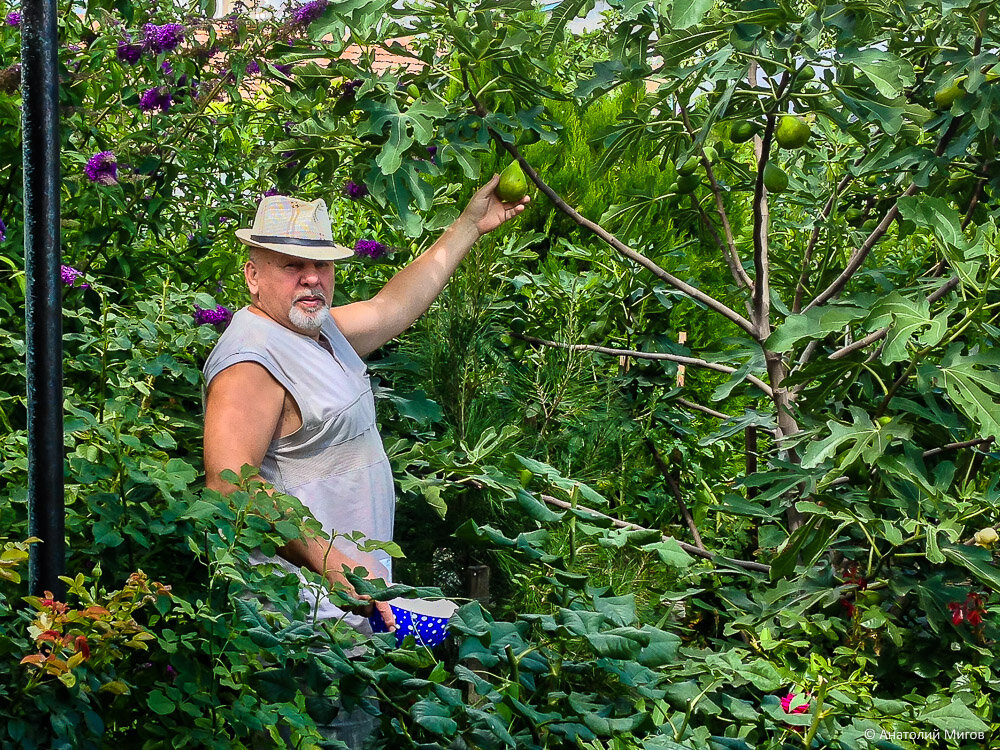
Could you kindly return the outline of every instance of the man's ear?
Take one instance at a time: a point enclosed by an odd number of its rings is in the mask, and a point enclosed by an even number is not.
[[[259,288],[258,277],[258,270],[256,265],[252,259],[251,260],[247,260],[244,266],[244,274],[246,283],[251,296],[256,296]]]

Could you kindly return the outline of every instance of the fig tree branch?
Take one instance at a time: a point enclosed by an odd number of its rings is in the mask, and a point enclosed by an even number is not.
[[[770,574],[770,566],[757,562],[725,557],[697,547],[666,535],[660,535],[663,541],[675,541],[685,552],[704,559],[717,560],[745,569]],[[645,527],[623,521],[591,509],[578,506],[574,508],[571,503],[543,494],[537,496],[548,504],[566,510],[570,510],[611,521],[616,528],[639,531],[654,531]]]
[[[730,415],[720,412],[703,405],[695,403],[683,398],[675,398],[676,403],[686,408],[704,413],[710,416],[723,420],[728,420],[732,418]]]
[[[588,351],[615,356],[627,356],[640,359],[669,361],[730,374],[737,372],[737,368],[692,357],[667,353],[651,352],[645,352],[586,344],[572,344],[547,340],[523,334],[511,334],[529,343],[575,351]],[[768,396],[773,396],[772,387],[755,376],[747,374],[746,379]]]
[[[651,438],[647,436],[645,440],[658,469],[669,485],[677,503],[680,514],[687,525],[696,546],[704,551],[705,548],[696,524],[683,498],[682,491],[679,484],[660,454]]]
[[[714,239],[723,251],[723,255],[738,286],[752,288],[753,282],[743,267],[728,216],[723,203],[720,189],[710,162],[706,157],[703,148],[699,147],[699,156],[706,173],[716,205],[716,211],[720,219],[725,237],[724,245],[707,215],[694,197],[692,199],[702,216]],[[695,134],[690,122],[686,108],[680,104],[680,112],[684,126],[690,137],[694,140]]]
[[[803,312],[820,305],[839,295],[848,282],[862,266],[872,248],[879,242],[891,224],[899,214],[899,200],[904,197],[908,197],[917,193],[921,188],[912,182],[907,188],[897,199],[879,223],[858,249],[853,253],[844,270],[825,290],[818,295],[804,308]],[[954,118],[935,149],[935,157],[940,157],[957,130],[961,117]]]
[[[835,360],[839,359],[853,352],[864,348],[887,335],[890,327],[884,327],[853,343],[840,348],[828,355],[828,359]],[[927,299],[929,303],[936,302],[958,286],[960,280],[957,276],[952,278],[928,296]]]
[[[569,205],[549,186],[543,181],[514,145],[503,140],[502,136],[490,127],[491,135],[499,146],[507,150],[514,159],[518,161],[525,173],[556,207],[580,226],[590,231],[621,254],[647,269],[656,276],[688,296],[730,320],[747,333],[754,336],[754,328],[750,321],[720,301],[670,274],[650,259],[627,246],[596,223],[585,218]],[[463,67],[463,83],[479,116],[485,118],[488,113],[469,86],[466,72]]]
[[[853,179],[853,175],[847,174],[839,183],[827,201],[820,213],[819,220],[813,228],[802,262],[802,269],[795,290],[792,309],[793,314],[798,313],[800,310],[814,250],[820,235],[821,224],[829,217],[835,201]]]

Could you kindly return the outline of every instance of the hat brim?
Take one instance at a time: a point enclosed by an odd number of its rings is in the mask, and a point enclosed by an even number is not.
[[[336,260],[354,256],[354,251],[342,245],[334,243],[318,246],[312,245],[308,246],[291,244],[283,244],[264,242],[260,242],[250,239],[251,229],[237,229],[235,233],[236,237],[247,246],[266,249],[294,257],[312,260]]]

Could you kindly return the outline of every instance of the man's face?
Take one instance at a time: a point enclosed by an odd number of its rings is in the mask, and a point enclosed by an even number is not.
[[[334,267],[332,261],[304,259],[256,247],[244,268],[246,281],[255,306],[277,322],[299,333],[316,338],[329,311],[334,287]]]

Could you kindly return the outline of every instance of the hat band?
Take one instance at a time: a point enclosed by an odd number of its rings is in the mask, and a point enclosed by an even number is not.
[[[320,247],[328,247],[333,244],[330,240],[318,239],[290,238],[292,237],[251,234],[250,239],[256,242],[265,242],[275,244]]]

